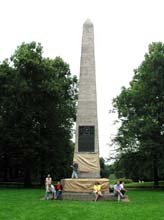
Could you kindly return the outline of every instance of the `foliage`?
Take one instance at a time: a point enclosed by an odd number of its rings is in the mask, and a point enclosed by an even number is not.
[[[105,160],[102,156],[100,159],[100,174],[101,178],[109,178],[109,176],[112,171],[109,165],[105,163],[107,162]]]
[[[147,156],[139,151],[135,152],[126,152],[125,154],[121,154],[119,158],[114,162],[113,167],[117,178],[121,178],[124,177],[133,179],[133,181],[143,180],[148,181],[148,180],[152,180],[153,173],[151,168],[150,166],[149,157],[145,157]]]
[[[16,49],[10,60],[6,60],[0,64],[0,147],[1,154],[0,157],[0,164],[3,168],[4,180],[19,176],[24,176],[24,181],[27,186],[31,185],[31,178],[35,179],[40,177],[42,181],[45,174],[51,172],[52,176],[56,178],[66,177],[69,173],[69,168],[72,158],[73,144],[71,141],[72,133],[71,131],[76,113],[77,87],[76,89],[77,80],[75,76],[71,76],[69,65],[63,61],[59,56],[54,59],[44,58],[42,57],[43,50],[41,44],[32,42],[28,44],[24,43]]]
[[[114,141],[120,146],[121,158],[122,159],[126,157],[126,154],[130,157],[125,160],[129,162],[131,154],[133,154],[133,160],[136,155],[137,159],[130,163],[127,172],[134,168],[136,173],[139,172],[135,168],[140,166],[140,170],[139,173],[143,172],[143,176],[145,172],[144,169],[148,172],[151,170],[149,178],[152,175],[154,179],[154,184],[158,185],[159,178],[163,176],[162,172],[163,170],[163,166],[162,162],[164,158],[164,112],[163,110],[164,102],[164,46],[161,42],[157,43],[153,43],[149,46],[149,50],[147,54],[145,54],[145,60],[141,64],[138,69],[134,71],[135,74],[129,88],[123,88],[121,94],[115,98],[113,102],[116,109],[117,109],[119,118],[121,122],[121,125],[118,131],[118,133]],[[162,167],[159,169],[160,165]],[[127,176],[131,178],[131,176]]]

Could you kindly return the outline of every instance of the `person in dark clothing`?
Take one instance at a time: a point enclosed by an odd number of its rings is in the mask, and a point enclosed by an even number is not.
[[[72,178],[78,178],[78,163],[77,163],[74,161],[72,167],[71,165],[72,169],[73,167]]]

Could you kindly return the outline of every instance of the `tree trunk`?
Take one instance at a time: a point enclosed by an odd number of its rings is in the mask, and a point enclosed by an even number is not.
[[[8,181],[8,157],[5,153],[4,161],[3,172],[3,181],[6,182]]]
[[[155,187],[159,186],[159,181],[158,170],[158,166],[157,155],[154,155],[153,162],[153,167],[154,181],[154,185]]]
[[[41,166],[40,177],[40,184],[43,185],[44,185],[44,179],[45,171],[44,164],[45,163],[41,162]]]
[[[27,188],[32,187],[31,175],[31,171],[30,162],[28,162],[30,161],[26,162],[24,170],[24,187]]]

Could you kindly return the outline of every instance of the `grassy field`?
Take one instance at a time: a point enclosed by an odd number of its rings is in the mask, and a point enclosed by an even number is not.
[[[0,220],[77,220],[75,219],[82,220],[86,219],[93,220],[104,220],[108,219],[115,220],[121,219],[128,220],[153,220],[164,219],[164,191],[129,191],[128,194],[130,201],[129,203],[123,203],[115,201],[87,202],[81,201],[48,201],[42,200],[44,194],[44,190],[31,189],[27,190],[21,189],[0,189]]]
[[[131,188],[129,187],[140,188],[145,188],[143,187],[148,188],[153,188],[154,187],[154,183],[152,182],[145,182],[141,183],[133,182],[131,183],[125,184],[126,187]],[[159,181],[159,187],[164,187],[164,181]]]

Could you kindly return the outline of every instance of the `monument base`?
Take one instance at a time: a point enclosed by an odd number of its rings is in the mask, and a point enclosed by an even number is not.
[[[62,179],[61,181],[63,188],[63,193],[65,192],[69,192],[76,193],[74,192],[81,193],[92,193],[93,191],[93,187],[95,183],[95,182],[99,182],[102,186],[102,192],[105,193],[109,193],[109,180],[104,178],[100,178],[88,179],[81,179],[77,178],[79,179]]]
[[[67,192],[63,192],[61,198],[63,200],[85,201],[94,201],[95,199],[95,195],[93,193],[89,193]],[[117,201],[117,197],[112,193],[107,193],[103,194],[103,197],[101,197],[96,201]],[[124,198],[119,201],[123,202],[129,202],[128,196],[124,196]]]
[[[102,190],[103,196],[104,197],[97,199],[101,201],[116,200],[117,202],[117,198],[113,193],[109,193],[109,180],[104,178],[86,179],[62,179],[61,181],[63,188],[61,198],[63,200],[69,200],[90,201],[94,201],[95,197],[94,193],[93,192],[93,187],[95,183],[95,182],[99,182],[102,186]],[[126,196],[120,201],[127,202],[129,201],[128,196]]]

